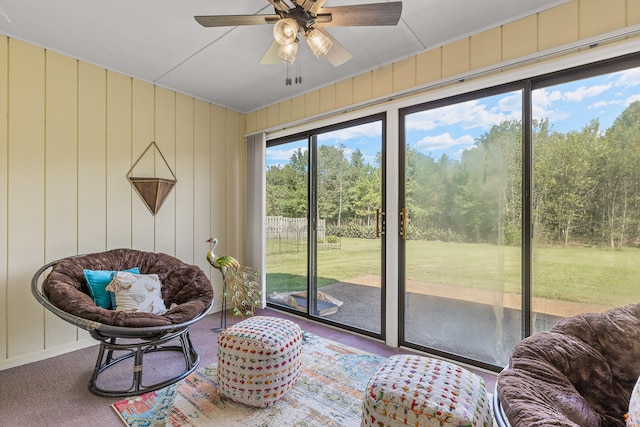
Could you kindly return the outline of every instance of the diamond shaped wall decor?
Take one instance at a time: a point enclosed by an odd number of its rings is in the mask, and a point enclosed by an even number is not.
[[[144,202],[152,214],[155,215],[177,182],[177,180],[169,165],[157,146],[155,142],[152,142],[134,164],[128,174],[128,178],[131,183],[138,194]],[[145,155],[152,146],[159,153],[167,168],[174,179],[154,177],[140,177],[132,176],[132,172],[135,167]]]

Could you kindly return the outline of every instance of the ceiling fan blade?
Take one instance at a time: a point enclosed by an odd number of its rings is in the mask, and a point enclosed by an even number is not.
[[[313,6],[310,7],[309,11],[314,14],[317,14],[318,12],[323,6],[325,4],[326,0],[316,0]]]
[[[397,25],[401,16],[402,8],[402,1],[393,1],[395,2],[367,4],[321,8],[317,14],[316,25],[325,27],[334,26],[370,26]]]
[[[263,65],[267,65],[276,64],[281,61],[278,55],[278,49],[280,45],[274,40],[269,47],[261,59],[259,63]]]
[[[325,35],[330,39],[332,43],[331,47],[329,51],[324,57],[333,65],[337,67],[341,65],[346,62],[352,58],[352,54],[339,42],[333,37],[325,30],[321,28],[316,29],[321,32]]]
[[[291,9],[290,8],[284,1],[280,0],[268,0],[268,2],[272,4],[276,11],[281,10],[279,11],[287,12]]]
[[[195,20],[203,26],[208,27],[238,26],[245,25],[253,25],[272,24],[281,18],[277,15],[213,15],[211,16],[194,16]]]
[[[318,11],[324,4],[327,0],[292,0],[295,4],[299,6],[306,12],[310,12],[316,14]]]

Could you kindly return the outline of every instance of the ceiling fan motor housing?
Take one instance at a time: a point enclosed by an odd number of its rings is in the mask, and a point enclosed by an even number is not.
[[[306,31],[316,23],[316,16],[310,12],[305,12],[301,6],[296,6],[296,7],[286,12],[280,12],[279,15],[283,18],[289,18],[295,21],[299,27],[302,32]]]

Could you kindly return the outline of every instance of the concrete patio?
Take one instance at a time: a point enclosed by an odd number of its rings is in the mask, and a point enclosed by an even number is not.
[[[405,319],[405,341],[427,347],[431,347],[461,356],[468,357],[499,366],[506,365],[511,350],[521,339],[521,328],[520,295],[449,286],[435,285],[412,281],[408,283]],[[380,323],[376,313],[381,313],[380,277],[369,275],[321,287],[321,291],[343,302],[337,312],[322,318],[354,327],[379,333]],[[610,307],[534,298],[533,303],[534,309],[533,322],[535,331],[548,330],[561,318],[584,312],[600,312]]]

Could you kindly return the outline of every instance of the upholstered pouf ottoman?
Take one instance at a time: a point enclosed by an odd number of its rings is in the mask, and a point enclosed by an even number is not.
[[[266,407],[280,398],[295,384],[300,372],[303,334],[299,326],[291,321],[275,317],[255,316],[240,322],[224,330],[219,334],[217,355],[218,365],[218,386],[220,394],[240,403],[256,407]]]
[[[433,427],[492,426],[492,418],[490,406],[483,378],[455,364],[426,357],[410,355],[397,355],[390,357],[370,380],[366,387],[363,404],[362,426],[380,427],[395,426]]]

